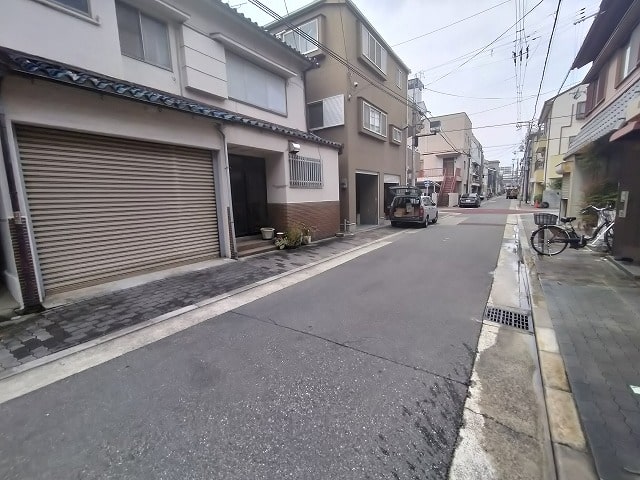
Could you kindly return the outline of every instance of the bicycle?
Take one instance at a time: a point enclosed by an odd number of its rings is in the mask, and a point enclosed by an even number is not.
[[[615,211],[611,206],[600,208],[590,205],[579,212],[583,214],[594,209],[598,214],[598,224],[591,236],[578,235],[571,222],[577,217],[563,217],[559,220],[565,225],[561,226],[555,225],[558,219],[557,215],[546,213],[534,213],[534,222],[541,227],[532,233],[530,241],[532,247],[539,255],[557,255],[569,247],[575,249],[583,248],[591,241],[596,240],[602,234],[608,251],[612,251],[614,238],[614,219]]]

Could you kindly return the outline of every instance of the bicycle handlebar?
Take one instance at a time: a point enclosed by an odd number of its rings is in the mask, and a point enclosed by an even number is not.
[[[614,210],[614,208],[611,204],[606,207],[599,208],[594,206],[595,205],[589,205],[580,211],[581,214],[585,213],[590,209],[592,209],[600,213],[601,212],[609,210],[610,211]]]

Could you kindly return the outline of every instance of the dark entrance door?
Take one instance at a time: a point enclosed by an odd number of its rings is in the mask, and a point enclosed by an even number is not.
[[[230,178],[236,236],[246,236],[260,233],[260,228],[268,226],[265,160],[261,158],[229,155]]]

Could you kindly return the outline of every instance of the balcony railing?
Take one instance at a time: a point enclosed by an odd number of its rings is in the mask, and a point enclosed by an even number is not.
[[[455,176],[458,181],[460,180],[461,170],[460,168],[428,168],[419,171],[417,176],[422,178],[431,179],[442,179],[449,176]]]

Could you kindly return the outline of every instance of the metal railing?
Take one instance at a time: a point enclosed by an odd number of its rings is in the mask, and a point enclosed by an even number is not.
[[[322,160],[305,157],[293,154],[289,154],[289,165],[290,187],[295,188],[323,188],[323,177]]]

